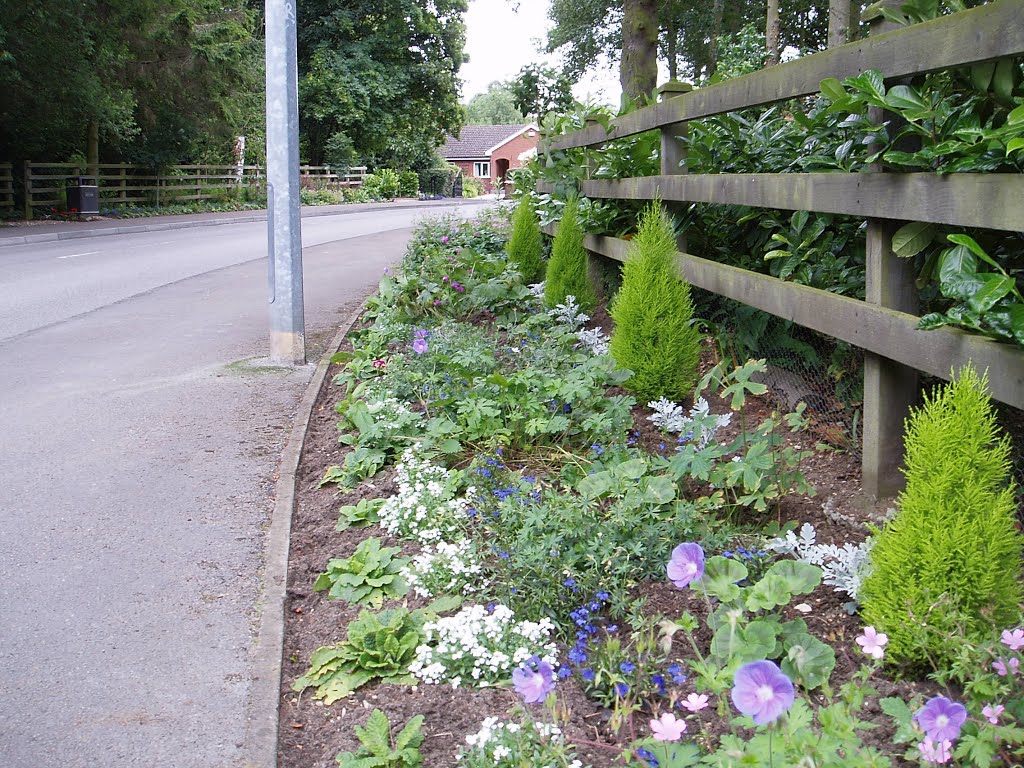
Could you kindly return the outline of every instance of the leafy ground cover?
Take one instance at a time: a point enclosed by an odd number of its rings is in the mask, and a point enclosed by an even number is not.
[[[725,364],[707,347],[693,400],[636,402],[625,387],[629,378],[607,354],[608,315],[601,305],[588,318],[569,300],[549,312],[504,256],[507,216],[494,214],[472,223],[429,223],[417,234],[399,273],[386,277],[318,399],[301,465],[291,551],[279,760],[282,766],[485,766],[890,765],[953,761],[969,766],[1019,763],[1023,632],[1010,626],[987,643],[965,644],[956,662],[935,674],[887,667],[885,635],[865,627],[855,611],[870,516],[859,503],[856,460],[828,445],[803,407],[780,409],[756,376],[760,363]]]

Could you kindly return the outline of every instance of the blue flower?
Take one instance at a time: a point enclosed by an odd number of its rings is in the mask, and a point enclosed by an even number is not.
[[[603,602],[609,600],[610,596],[608,592],[600,591],[595,594],[596,599]]]
[[[652,683],[657,687],[660,694],[664,695],[666,692],[666,684],[665,680],[663,676],[659,674],[654,674],[651,678]]]
[[[575,586],[576,583],[574,579],[570,578],[566,578],[563,583],[563,585],[567,587],[571,587]]]
[[[587,660],[587,656],[583,651],[576,647],[573,647],[568,653],[568,660],[577,664],[585,663]]]
[[[644,748],[638,748],[636,752],[637,756],[644,761],[649,768],[658,768],[659,762],[655,756],[648,750]]]
[[[613,624],[606,627],[606,632],[610,634],[612,634],[616,633],[618,629],[617,625]]]
[[[629,674],[635,671],[636,667],[632,662],[628,660],[619,665],[619,670],[626,674]]]
[[[564,679],[570,677],[572,673],[571,669],[567,666],[560,666],[558,670],[557,675],[559,679]]]
[[[684,674],[681,666],[677,664],[673,664],[668,667],[666,671],[671,675],[674,683],[681,684],[687,680],[687,676]]]
[[[587,681],[593,681],[595,678],[595,673],[591,668],[582,669],[580,673],[582,678]]]
[[[623,682],[619,682],[614,685],[617,696],[623,698],[629,693],[630,689],[629,685]]]

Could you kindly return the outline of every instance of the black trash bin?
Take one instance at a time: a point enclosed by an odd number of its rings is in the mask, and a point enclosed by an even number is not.
[[[97,179],[95,177],[79,176],[67,189],[67,201],[69,213],[73,211],[83,215],[99,215]]]

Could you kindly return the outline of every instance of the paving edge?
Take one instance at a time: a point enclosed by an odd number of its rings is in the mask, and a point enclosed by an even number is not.
[[[350,317],[343,323],[323,354],[299,404],[288,442],[282,454],[276,486],[276,499],[267,538],[262,616],[253,655],[253,676],[248,702],[242,765],[246,768],[276,768],[279,725],[279,708],[285,623],[284,614],[286,597],[291,526],[296,496],[296,476],[313,409],[325,381],[331,358],[339,349],[352,327],[364,311],[366,304],[365,298]]]

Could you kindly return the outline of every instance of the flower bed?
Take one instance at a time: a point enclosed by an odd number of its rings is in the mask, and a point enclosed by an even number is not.
[[[332,765],[334,754],[363,748],[355,730],[378,707],[390,718],[394,735],[415,715],[423,715],[423,738],[414,750],[427,765],[662,765],[894,765],[917,762],[1013,765],[1023,740],[1020,663],[1024,635],[1014,626],[985,643],[963,643],[959,666],[897,682],[885,654],[887,637],[850,614],[866,555],[858,536],[831,523],[856,512],[836,480],[826,504],[799,493],[822,467],[851,474],[849,459],[813,446],[803,412],[775,413],[754,380],[756,361],[734,368],[707,361],[694,401],[637,403],[623,389],[629,378],[607,355],[607,326],[595,328],[570,300],[548,311],[503,257],[504,222],[496,218],[465,224],[434,222],[421,228],[399,273],[384,280],[335,377],[342,451],[330,460],[327,479],[340,483],[342,533],[323,517],[297,529],[291,578],[290,631],[286,686],[303,679],[282,701],[282,765]],[[394,644],[361,607],[310,592],[319,572],[373,535],[402,550],[404,597],[383,606]],[[396,589],[392,571],[361,562],[360,578]],[[338,510],[320,490],[321,505]]]

